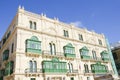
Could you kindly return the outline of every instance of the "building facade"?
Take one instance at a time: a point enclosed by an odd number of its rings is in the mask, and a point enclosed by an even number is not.
[[[103,34],[98,34],[93,31],[89,31],[86,29],[82,29],[70,24],[66,24],[59,21],[57,18],[53,19],[47,18],[46,15],[42,14],[40,15],[24,10],[24,8],[19,7],[16,15],[13,20],[8,29],[1,40],[0,45],[0,80],[98,80],[108,78],[117,78],[117,77],[114,72],[113,68],[111,64],[111,61],[106,42],[105,37]]]
[[[116,42],[118,43],[114,43],[112,46],[112,52],[115,63],[119,76],[120,76],[120,42]]]

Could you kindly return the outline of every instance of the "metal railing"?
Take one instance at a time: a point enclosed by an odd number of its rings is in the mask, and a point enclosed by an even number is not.
[[[51,53],[50,51],[44,50],[43,49],[42,55],[46,55],[57,56],[63,56],[65,55],[61,52],[57,52]]]
[[[33,69],[27,68],[26,70],[25,68],[25,73],[42,73],[42,69],[38,68],[37,69]]]
[[[89,74],[93,72],[90,70],[83,70],[84,75],[85,74]]]
[[[78,70],[77,69],[71,70],[69,70],[68,68],[67,73],[78,73]]]
[[[91,60],[98,61],[102,61],[102,58],[100,57],[95,57],[95,58],[91,56]]]

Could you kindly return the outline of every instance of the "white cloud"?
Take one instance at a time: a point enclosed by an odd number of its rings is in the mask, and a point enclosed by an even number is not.
[[[76,22],[71,22],[69,23],[77,27],[83,27],[83,25],[81,21],[74,21]]]

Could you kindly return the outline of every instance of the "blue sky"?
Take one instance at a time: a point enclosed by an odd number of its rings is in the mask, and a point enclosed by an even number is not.
[[[26,10],[39,14],[44,13],[49,17],[51,18],[58,17],[60,21],[67,23],[74,23],[79,26],[81,27],[85,27],[89,30],[93,30],[98,33],[104,33],[107,38],[108,38],[110,43],[114,43],[115,42],[120,41],[120,5],[120,0],[1,0],[0,3],[0,38],[2,37],[5,32],[7,28],[10,24],[17,11],[18,6],[21,5],[25,7],[25,11]]]

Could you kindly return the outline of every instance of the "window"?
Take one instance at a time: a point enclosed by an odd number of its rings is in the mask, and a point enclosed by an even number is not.
[[[37,62],[35,61],[31,61],[30,59],[29,64],[30,70],[28,71],[33,72],[37,72]]]
[[[35,31],[36,29],[36,22],[34,22],[34,27],[33,25]]]
[[[50,49],[51,56],[52,55],[56,55],[56,47],[54,43],[49,43]]]
[[[14,43],[12,43],[11,52],[12,54],[14,50]]]
[[[31,29],[37,30],[36,29],[36,22],[29,21],[30,30]]]
[[[99,39],[98,38],[99,45],[102,45],[102,41]]]
[[[69,72],[72,73],[73,71],[73,64],[72,63],[68,63],[69,68]]]
[[[33,72],[37,72],[37,65],[36,61],[33,61]]]
[[[65,80],[65,77],[63,77],[63,80]]]
[[[85,64],[84,63],[85,73],[89,73],[89,69],[87,64]]]
[[[82,34],[78,34],[80,42],[81,41],[83,41],[83,37]]]
[[[7,39],[6,40],[6,36],[3,40],[3,45],[4,45]]]
[[[69,37],[69,34],[67,30],[63,30],[64,34],[64,37]]]
[[[3,61],[8,60],[9,56],[9,50],[5,50],[3,53]]]
[[[87,77],[87,80],[90,80],[90,77]]]
[[[35,78],[31,78],[30,80],[37,80]]]
[[[32,29],[32,21],[29,22],[30,26],[30,29]]]
[[[8,39],[11,33],[11,32],[10,30],[6,37]]]
[[[33,72],[33,64],[31,60],[29,63],[30,68],[30,72]]]
[[[9,75],[13,73],[14,63],[13,61],[9,61],[11,62],[7,62],[5,66],[5,75]]]
[[[93,50],[92,52],[93,58],[94,59],[96,60],[97,59],[96,55],[96,51]]]

